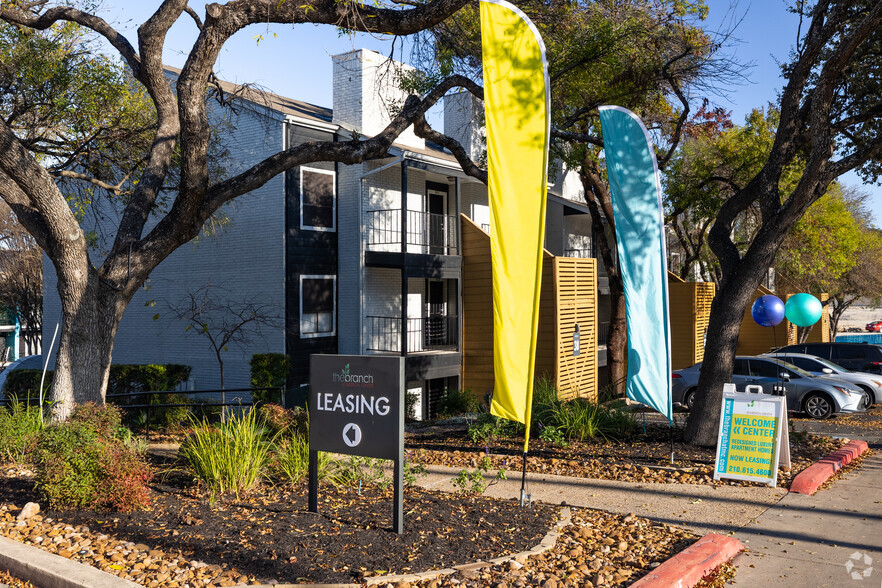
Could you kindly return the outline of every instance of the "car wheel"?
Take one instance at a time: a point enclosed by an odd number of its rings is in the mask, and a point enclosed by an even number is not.
[[[804,402],[804,410],[811,418],[821,420],[829,418],[832,415],[834,407],[832,400],[825,394],[817,392],[813,392],[808,395]]]
[[[874,395],[872,390],[869,387],[859,386],[865,394],[865,397],[861,405],[862,408],[866,410],[870,408],[874,404],[873,399]]]
[[[695,400],[695,396],[696,390],[692,389],[686,392],[684,399],[684,403],[689,411],[691,411],[694,405]]]

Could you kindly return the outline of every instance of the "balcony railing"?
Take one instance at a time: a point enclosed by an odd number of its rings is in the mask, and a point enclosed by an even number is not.
[[[593,257],[592,252],[590,248],[573,248],[569,249],[564,249],[564,257],[575,258],[589,258]]]
[[[407,318],[407,353],[443,350],[456,351],[458,344],[459,321],[457,316],[440,315],[418,318]],[[401,317],[389,317],[367,316],[369,332],[368,350],[401,353]]]
[[[457,240],[458,220],[456,216],[407,210],[406,252],[442,255],[458,255],[458,238]],[[400,252],[402,245],[402,215],[400,209],[366,211],[367,246],[370,251],[381,251]]]

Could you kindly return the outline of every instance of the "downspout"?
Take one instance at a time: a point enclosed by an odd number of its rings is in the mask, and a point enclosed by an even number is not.
[[[399,156],[389,163],[363,174],[359,178],[360,191],[358,199],[358,220],[360,236],[359,251],[359,262],[358,281],[357,285],[360,301],[358,319],[359,345],[359,352],[364,353],[364,322],[365,300],[363,287],[365,266],[364,261],[364,255],[367,244],[366,239],[366,229],[364,221],[364,180],[369,176],[400,164],[404,161],[404,156]]]

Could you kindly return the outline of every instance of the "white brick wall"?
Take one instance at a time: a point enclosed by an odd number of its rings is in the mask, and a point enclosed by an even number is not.
[[[458,141],[465,149],[470,158],[475,161],[480,159],[486,148],[485,130],[483,124],[483,103],[466,90],[445,96],[443,105],[444,121],[443,125],[444,134]]]
[[[213,292],[234,302],[249,300],[270,305],[280,317],[284,317],[284,178],[279,175],[260,188],[235,200],[220,210],[230,221],[217,236],[204,237],[181,247],[160,264],[150,276],[149,290],[140,290],[129,305],[121,322],[114,346],[113,364],[183,363],[193,366],[191,378],[197,388],[208,389],[218,388],[220,383],[217,361],[206,339],[185,330],[185,325],[172,318],[166,306],[178,304],[186,292],[210,284]],[[271,122],[243,107],[236,122],[238,130],[228,137],[231,156],[229,175],[282,148],[282,126],[280,121]],[[233,345],[223,355],[227,388],[247,387],[251,384],[249,363],[252,353],[285,352],[284,327],[281,321],[277,328],[267,329],[245,349]],[[60,312],[54,269],[47,259],[44,263],[44,341],[50,341]]]
[[[374,136],[385,128],[404,103],[408,94],[399,88],[401,76],[413,71],[411,67],[389,59],[375,52],[363,49],[358,49],[344,54],[333,56],[334,78],[333,102],[334,122],[354,129],[368,136]],[[425,141],[414,134],[411,126],[396,139],[396,143],[421,148],[425,148]]]

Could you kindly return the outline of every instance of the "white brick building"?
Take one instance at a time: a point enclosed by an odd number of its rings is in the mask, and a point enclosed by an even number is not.
[[[218,234],[181,247],[157,268],[150,279],[149,289],[135,296],[122,321],[114,348],[113,363],[184,363],[193,366],[192,379],[196,390],[219,387],[217,363],[206,341],[188,332],[163,309],[163,304],[209,283],[224,291],[232,301],[251,299],[274,306],[285,322],[265,331],[247,349],[231,347],[225,355],[227,388],[248,387],[250,356],[264,352],[288,353],[292,361],[289,389],[307,382],[310,353],[372,354],[405,354],[408,388],[421,393],[423,415],[428,414],[432,398],[448,387],[458,387],[461,367],[461,254],[459,240],[459,213],[469,216],[480,226],[490,224],[486,187],[463,173],[452,155],[406,131],[385,158],[351,166],[317,162],[291,170],[222,209],[229,221]],[[288,146],[311,140],[348,140],[355,133],[370,136],[382,130],[406,95],[396,86],[402,67],[371,51],[359,50],[332,57],[334,72],[333,111],[278,96],[264,95],[240,106],[229,141],[232,166],[248,166]],[[561,169],[549,190],[546,247],[554,255],[591,256],[591,230],[579,183]],[[474,159],[480,158],[483,147],[480,104],[463,92],[445,98],[444,131],[462,142]],[[49,342],[60,307],[51,263],[45,262],[44,340]]]

